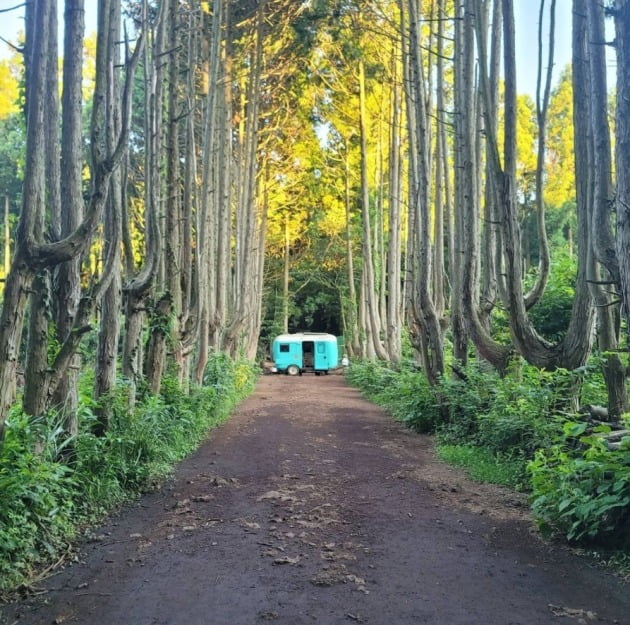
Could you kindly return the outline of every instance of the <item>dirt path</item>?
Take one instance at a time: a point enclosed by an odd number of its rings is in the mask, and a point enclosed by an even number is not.
[[[286,625],[367,623],[373,625],[548,625],[554,623],[630,623],[630,596],[627,586],[567,552],[541,543],[531,530],[524,502],[513,494],[467,481],[462,475],[434,460],[429,440],[406,431],[344,384],[340,375],[317,377],[264,376],[256,391],[192,458],[182,464],[173,480],[99,529],[93,541],[83,547],[80,561],[45,581],[45,595],[0,609],[0,625],[62,625],[253,625],[265,622]]]

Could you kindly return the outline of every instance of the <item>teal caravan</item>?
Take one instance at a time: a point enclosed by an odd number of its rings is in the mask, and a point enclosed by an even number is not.
[[[313,372],[317,375],[326,374],[330,371],[339,367],[339,355],[337,338],[333,335],[325,333],[303,332],[305,333],[284,334],[277,336],[272,343],[273,372],[284,373],[294,376],[307,372]]]

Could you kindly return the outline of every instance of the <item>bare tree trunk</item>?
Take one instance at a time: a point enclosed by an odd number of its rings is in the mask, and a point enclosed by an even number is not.
[[[285,236],[284,259],[283,280],[283,288],[282,301],[283,305],[282,322],[283,332],[288,334],[289,302],[289,292],[290,270],[290,248],[289,225],[289,215],[287,211],[285,215],[285,222],[284,226]]]
[[[113,271],[110,285],[104,293],[101,304],[101,314],[95,367],[94,396],[98,403],[101,398],[107,398],[115,387],[117,374],[117,360],[120,330],[120,312],[122,305],[122,284],[120,254],[122,208],[124,198],[123,187],[124,173],[121,168],[112,174],[107,204],[104,215],[103,236],[103,248],[104,260],[113,255]],[[112,113],[112,123],[108,129],[108,149],[113,149],[116,137],[122,130],[119,75],[115,72],[111,77],[108,93],[108,108]],[[110,32],[109,37],[112,42],[121,41],[120,24],[121,20],[120,5],[116,3],[111,7],[112,11],[109,22]],[[108,429],[112,415],[112,403],[106,399],[98,404],[97,414],[99,419],[101,433]],[[119,65],[120,56],[116,47],[114,62],[115,66]]]
[[[10,204],[9,195],[4,195],[4,214],[3,225],[4,237],[3,256],[4,260],[3,267],[3,278],[8,274],[11,260],[11,242],[10,219]]]
[[[367,154],[367,125],[365,106],[365,81],[363,60],[359,60],[359,97],[360,119],[361,157],[362,220],[363,228],[363,270],[366,282],[366,300],[368,317],[367,321],[370,331],[370,336],[373,342],[375,354],[381,359],[387,360],[388,356],[380,340],[380,322],[378,314],[378,305],[375,286],[374,265],[372,249],[372,238],[370,212]]]
[[[196,90],[197,72],[190,69],[187,73],[185,101],[188,113],[185,119],[184,162],[181,226],[181,305],[180,334],[175,340],[173,357],[176,364],[176,368],[182,388],[187,392],[189,388],[192,350],[199,337],[199,289],[198,234],[193,226],[194,220],[198,211],[196,135]],[[196,68],[198,63],[198,52],[200,33],[200,18],[194,3],[188,12],[187,53],[186,67]]]
[[[466,231],[465,210],[475,208],[468,203],[477,203],[472,172],[473,162],[472,144],[474,132],[472,125],[474,118],[473,103],[473,79],[472,70],[474,59],[470,46],[472,41],[471,35],[472,21],[465,2],[458,0],[456,4],[457,18],[455,25],[455,79],[454,107],[458,112],[454,121],[456,139],[454,148],[455,198],[453,221],[454,230],[452,259],[453,263],[449,270],[452,285],[451,302],[451,325],[453,337],[453,355],[456,360],[464,365],[468,359],[468,330],[463,298],[464,266],[466,258],[465,244],[474,245],[475,233]],[[476,264],[470,264],[471,268],[476,269]],[[476,223],[473,216],[471,223]]]
[[[348,318],[349,337],[346,337],[346,347],[350,355],[358,355],[362,353],[361,347],[358,317],[359,305],[357,301],[355,279],[354,260],[351,231],[351,208],[350,185],[349,140],[347,137],[344,142],[345,144],[344,159],[345,219],[345,232],[346,258],[348,286],[348,300],[347,304]]]
[[[522,289],[521,242],[518,217],[515,182],[516,144],[516,94],[514,38],[514,21],[512,0],[503,0],[505,95],[505,151],[502,168],[495,136],[491,138],[489,154],[500,195],[500,202],[503,208],[505,257],[508,281],[507,300],[512,336],[517,349],[531,364],[548,369],[560,366],[572,369],[584,363],[590,351],[592,320],[591,300],[585,280],[584,259],[588,247],[581,247],[581,264],[578,269],[578,277],[572,317],[565,340],[555,346],[539,336],[528,321]],[[489,125],[486,132],[493,133]]]
[[[164,144],[165,155],[160,154],[160,160],[164,160],[166,165],[166,186],[163,200],[165,224],[162,246],[164,250],[164,275],[160,281],[162,294],[151,314],[151,319],[158,322],[151,325],[148,348],[146,353],[145,372],[149,388],[153,394],[158,394],[161,387],[161,381],[167,366],[167,340],[173,347],[179,342],[182,305],[181,298],[182,243],[180,235],[181,221],[181,193],[179,131],[180,117],[178,98],[180,87],[180,72],[178,51],[179,45],[178,35],[181,31],[178,3],[166,0],[164,18],[167,24],[165,36],[169,56],[161,60],[168,66],[167,79],[166,130]],[[162,151],[161,145],[158,144],[158,150]],[[158,128],[158,136],[162,135]]]
[[[456,57],[462,64],[456,73],[458,89],[462,94],[458,109],[459,115],[457,139],[459,146],[459,162],[454,175],[458,191],[457,196],[460,205],[457,209],[458,218],[456,222],[461,229],[460,242],[463,252],[460,265],[461,282],[453,297],[457,298],[460,292],[462,313],[466,321],[468,333],[480,355],[499,371],[504,373],[510,349],[494,341],[482,317],[480,302],[480,254],[481,250],[480,221],[480,194],[477,173],[482,167],[475,139],[479,134],[479,116],[474,86],[474,30],[476,26],[481,70],[485,75],[487,63],[486,44],[487,14],[477,1],[472,9],[475,15],[463,14],[462,28],[458,33],[459,51]],[[496,127],[496,111],[490,109],[494,101],[490,98],[486,104],[486,123]],[[486,260],[486,271],[491,263]],[[493,40],[493,49],[499,46]],[[498,31],[494,29],[494,37],[498,36]],[[485,251],[490,251],[486,246]]]
[[[617,65],[616,139],[615,146],[617,181],[616,206],[617,221],[616,250],[620,268],[620,278],[624,312],[626,319],[630,318],[630,0],[616,0],[614,16],[615,20]]]
[[[416,109],[412,119],[415,123],[410,149],[417,153],[417,174],[414,180],[412,201],[415,223],[416,252],[417,256],[416,264],[417,272],[414,282],[416,295],[414,307],[415,313],[415,321],[421,333],[421,343],[425,373],[430,384],[437,384],[444,370],[444,361],[442,332],[431,293],[432,257],[429,198],[430,160],[430,137],[426,104],[427,100],[421,55],[421,36],[419,8],[415,0],[408,0],[410,42],[409,47],[410,89],[412,96],[409,103]]]
[[[54,60],[58,58],[57,27],[57,0],[50,0],[49,18],[50,22],[50,30],[47,37],[46,87],[49,98],[44,105],[43,118],[45,147],[44,178],[45,197],[38,203],[34,234],[37,243],[43,243],[46,205],[49,202],[53,235],[56,241],[60,239],[60,192],[59,143],[58,128],[59,106],[57,85],[59,81],[57,64]],[[33,282],[30,296],[29,317],[23,405],[24,411],[30,415],[39,416],[43,414],[50,400],[45,382],[48,365],[48,321],[52,314],[50,307],[51,297],[50,276],[47,268],[41,268]],[[76,388],[67,390],[71,392],[69,409],[76,407]],[[68,323],[72,325],[72,317]]]
[[[590,88],[582,91],[587,93],[587,105],[590,110],[590,118],[592,149],[589,153],[593,158],[590,166],[592,190],[589,199],[592,203],[591,229],[593,245],[593,254],[606,270],[604,277],[594,262],[589,263],[589,284],[597,309],[598,346],[604,358],[603,373],[607,389],[609,415],[616,419],[627,410],[626,375],[624,366],[617,353],[619,346],[619,307],[602,285],[602,279],[611,276],[613,281],[618,282],[619,267],[615,252],[615,245],[611,225],[611,212],[614,194],[612,182],[612,172],[610,130],[608,122],[608,97],[606,79],[606,60],[604,50],[604,7],[596,3],[586,2],[588,29],[584,28],[585,46],[590,70],[589,79]],[[576,16],[574,20],[581,20],[581,16]]]
[[[482,266],[482,279],[480,304],[480,322],[488,335],[491,327],[491,314],[497,303],[497,299],[501,293],[505,293],[504,282],[501,275],[502,259],[500,240],[500,226],[497,203],[496,184],[487,158],[485,164],[484,220]],[[502,17],[501,4],[500,0],[495,0],[492,4],[492,14],[491,37],[488,77],[489,103],[483,103],[483,95],[480,89],[482,116],[483,107],[487,105],[491,107],[490,121],[493,125],[492,135],[496,135],[498,123],[499,99],[499,82],[501,51],[501,25]]]
[[[546,133],[547,113],[550,96],[555,42],[555,0],[551,0],[549,16],[549,35],[547,69],[543,94],[541,99],[543,43],[543,29],[545,0],[541,0],[539,15],[538,46],[537,95],[536,106],[538,132],[537,149],[536,182],[536,209],[539,251],[539,261],[536,281],[529,293],[525,295],[526,308],[530,308],[538,302],[544,293],[548,281],[550,269],[550,257],[545,218],[545,204],[543,195],[544,179],[544,165],[546,153]]]
[[[144,261],[142,266],[136,273],[133,259],[127,259],[126,266],[132,267],[135,275],[128,275],[125,282],[124,291],[126,297],[125,308],[125,324],[122,371],[129,384],[129,406],[133,406],[135,402],[136,386],[143,373],[143,354],[141,344],[142,331],[148,303],[147,299],[157,274],[162,254],[162,250],[159,220],[161,195],[161,161],[163,101],[162,103],[164,65],[162,57],[166,44],[166,19],[169,3],[161,3],[155,22],[152,26],[153,34],[151,46],[147,46],[144,57],[145,111],[145,179],[144,196],[145,246]],[[143,4],[143,18],[146,24],[148,6]]]
[[[112,50],[107,44],[102,21],[99,24],[99,40],[97,48],[96,83],[92,121],[92,192],[84,220],[70,235],[58,241],[47,243],[38,240],[44,196],[45,152],[44,111],[49,98],[45,91],[46,58],[48,47],[49,17],[50,3],[42,2],[31,6],[32,12],[26,22],[34,30],[27,32],[27,74],[30,84],[27,89],[27,153],[22,211],[16,239],[16,252],[10,275],[7,279],[0,330],[0,431],[13,397],[18,352],[24,316],[25,294],[28,290],[35,274],[81,255],[87,249],[102,215],[111,174],[122,159],[126,145],[131,98],[130,80],[143,44],[143,37],[139,37],[134,55],[129,64],[124,96],[122,132],[118,137],[112,153],[103,141],[106,122],[105,95]],[[94,304],[102,295],[102,289],[108,285],[105,276],[82,300],[71,331],[45,372],[41,397],[51,398],[61,380],[66,374],[78,347]],[[101,0],[99,19],[108,14],[110,0]],[[106,269],[111,270],[111,262]]]
[[[392,62],[394,69],[394,84],[392,96],[392,118],[390,138],[389,179],[389,236],[387,258],[387,285],[388,289],[387,306],[387,344],[389,357],[394,362],[399,362],[402,356],[401,349],[401,256],[401,234],[402,230],[401,217],[402,212],[401,203],[401,114],[402,98],[396,70],[398,61],[395,49]],[[443,262],[441,266],[443,272]]]
[[[251,319],[259,314],[254,308],[256,277],[256,235],[258,227],[258,213],[256,193],[258,138],[258,128],[263,70],[263,40],[267,0],[261,0],[257,9],[255,27],[246,97],[245,127],[240,146],[242,185],[239,190],[236,225],[235,270],[233,315],[225,330],[224,339],[224,350],[234,355],[239,353],[242,339],[246,344],[248,337],[243,332],[245,328],[251,327]]]

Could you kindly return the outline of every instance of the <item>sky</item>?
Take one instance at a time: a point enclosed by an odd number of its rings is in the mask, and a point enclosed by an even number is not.
[[[537,48],[539,0],[514,0],[516,29],[517,75],[518,93],[526,93],[535,99],[537,65]],[[556,0],[556,27],[554,61],[554,77],[553,84],[555,85],[562,70],[571,61],[571,12],[572,0]],[[23,7],[12,11],[0,13],[0,37],[15,42],[17,33],[23,28]],[[89,25],[93,24],[92,30],[94,30],[96,21],[96,0],[85,0],[87,30],[91,30]],[[23,0],[0,0],[0,10],[22,5]],[[11,51],[7,45],[0,41],[0,58],[10,55]],[[609,64],[611,71],[609,81],[613,79],[613,60]],[[548,26],[545,27],[545,37],[548,32]],[[58,3],[63,6],[63,0]]]
[[[538,36],[539,0],[514,0],[516,33],[517,83],[519,93],[528,93],[535,101],[538,61]],[[556,20],[554,57],[553,80],[552,84],[555,85],[561,72],[571,61],[571,14],[572,0],[556,0]],[[546,2],[546,19],[543,24],[543,33],[544,41],[548,41],[549,32],[548,17],[548,7],[550,3]],[[546,61],[543,67],[543,86],[547,68]],[[545,51],[544,60],[548,53]]]

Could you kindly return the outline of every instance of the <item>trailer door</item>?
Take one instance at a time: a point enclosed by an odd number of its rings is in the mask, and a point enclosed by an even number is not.
[[[316,342],[315,345],[314,370],[325,370],[327,371],[330,367],[330,364],[328,356],[328,346],[326,342]]]

